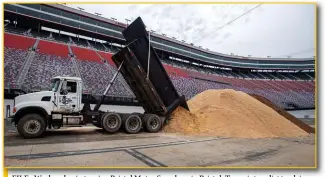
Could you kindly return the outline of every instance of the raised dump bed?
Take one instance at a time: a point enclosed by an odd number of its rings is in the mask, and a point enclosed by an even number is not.
[[[139,17],[122,32],[127,42],[127,46],[113,56],[112,59],[116,66],[120,66],[123,61],[123,64],[120,71],[146,112],[163,116],[167,116],[179,106],[189,109],[184,96],[180,96],[174,86],[160,60],[154,48],[149,43],[149,37],[144,24],[140,17]],[[148,60],[149,48],[150,52],[149,70],[148,72]],[[149,80],[147,77],[149,71]]]

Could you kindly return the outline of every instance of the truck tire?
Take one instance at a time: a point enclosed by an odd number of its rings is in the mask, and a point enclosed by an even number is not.
[[[17,129],[20,135],[21,135],[26,138],[34,138],[41,137],[45,131],[46,129],[46,123],[45,118],[38,114],[27,114],[20,119],[17,125]]]
[[[134,114],[130,114],[132,115],[127,115],[123,121],[124,128],[127,133],[132,134],[138,133],[141,130],[142,126],[142,122],[141,118],[138,115]]]
[[[122,124],[122,120],[119,114],[113,113],[107,113],[103,115],[102,120],[102,125],[104,130],[110,133],[112,133],[117,132],[120,128]]]
[[[144,127],[147,132],[153,133],[157,132],[161,129],[162,125],[161,119],[157,115],[153,114],[145,114],[143,119],[144,121]]]

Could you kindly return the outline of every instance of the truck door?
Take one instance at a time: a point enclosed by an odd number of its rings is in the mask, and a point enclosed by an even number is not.
[[[78,100],[78,85],[76,81],[64,80],[60,89],[58,99],[58,104],[59,110],[73,112],[77,112],[79,109],[80,104]]]

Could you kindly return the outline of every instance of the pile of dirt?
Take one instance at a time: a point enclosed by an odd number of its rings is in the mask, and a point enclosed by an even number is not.
[[[224,90],[207,90],[197,95],[187,102],[191,111],[190,113],[185,109],[180,107],[175,110],[172,115],[171,121],[164,127],[164,131],[170,133],[179,133],[189,135],[202,135],[211,136],[230,137],[253,138],[280,137],[295,137],[308,135],[309,134],[279,114],[271,108],[246,93],[229,89]]]
[[[297,118],[286,111],[277,106],[267,99],[259,95],[253,94],[249,94],[253,97],[271,108],[290,121],[308,133],[315,133],[315,128],[314,128],[310,126],[304,122],[298,119]]]

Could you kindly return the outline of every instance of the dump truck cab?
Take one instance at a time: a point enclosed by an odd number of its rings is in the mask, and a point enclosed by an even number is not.
[[[54,77],[51,81],[51,89],[53,93],[53,98],[51,101],[53,104],[53,112],[80,112],[82,108],[81,104],[82,94],[82,83],[83,85],[81,78],[77,77],[73,77],[57,76],[59,77]]]
[[[30,107],[29,109],[33,108],[40,107],[49,115],[53,112],[65,111],[72,112],[78,112],[82,109],[81,105],[82,91],[82,82],[81,78],[76,77],[58,76],[51,79],[51,91],[43,91],[31,93],[26,94],[15,97],[14,102],[14,106],[11,118],[15,117],[16,114],[22,111],[21,109],[26,109]]]

